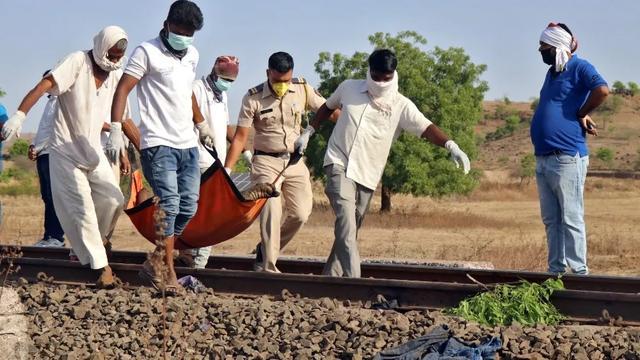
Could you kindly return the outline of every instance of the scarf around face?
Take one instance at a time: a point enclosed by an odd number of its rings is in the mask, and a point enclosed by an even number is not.
[[[562,72],[570,59],[570,55],[573,51],[573,37],[567,32],[559,26],[552,24],[541,33],[539,41],[552,46],[556,48],[556,55],[554,68],[556,72]]]

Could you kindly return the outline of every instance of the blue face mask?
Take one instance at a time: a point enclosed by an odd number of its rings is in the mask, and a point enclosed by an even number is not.
[[[179,51],[187,49],[193,42],[193,37],[178,35],[171,32],[168,32],[167,40],[170,46],[175,50]]]
[[[226,80],[219,77],[214,81],[215,86],[219,89],[219,90],[224,92],[229,90],[232,84],[232,82]]]

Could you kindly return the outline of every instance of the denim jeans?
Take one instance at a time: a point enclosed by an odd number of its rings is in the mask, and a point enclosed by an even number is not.
[[[542,220],[545,226],[548,246],[548,271],[552,273],[564,273],[567,266],[576,274],[588,274],[586,232],[584,218],[584,204],[583,197],[585,180],[589,161],[589,156],[580,157],[578,153],[574,156],[563,154],[553,154],[545,156],[536,156],[536,177],[539,196]]]
[[[45,206],[44,221],[44,232],[43,239],[48,239],[53,238],[64,242],[64,232],[58,218],[54,207],[51,186],[51,180],[49,168],[49,154],[44,154],[37,157],[36,162],[36,166],[39,179],[41,196]]]
[[[151,186],[155,194],[159,199],[159,207],[165,212],[164,225],[164,236],[169,237],[173,235],[179,236],[196,212],[200,185],[200,172],[198,164],[198,148],[178,149],[165,146],[156,146],[141,150],[141,161],[144,175]]]

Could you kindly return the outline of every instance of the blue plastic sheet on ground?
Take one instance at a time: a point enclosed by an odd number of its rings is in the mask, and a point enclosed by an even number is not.
[[[188,276],[181,277],[178,281],[182,287],[188,290],[190,290],[196,293],[205,292],[206,288],[198,279],[190,275],[186,275]]]
[[[499,338],[493,337],[477,346],[473,346],[465,343],[453,337],[450,330],[445,324],[434,329],[427,334],[419,338],[410,341],[395,348],[385,350],[377,354],[373,359],[376,360],[460,360],[464,359],[477,360],[495,360],[496,351],[501,348],[502,344]]]

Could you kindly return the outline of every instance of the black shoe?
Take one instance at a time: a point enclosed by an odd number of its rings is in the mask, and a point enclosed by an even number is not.
[[[263,262],[263,257],[261,243],[258,243],[255,250],[256,257],[255,261],[256,265],[261,265]]]

